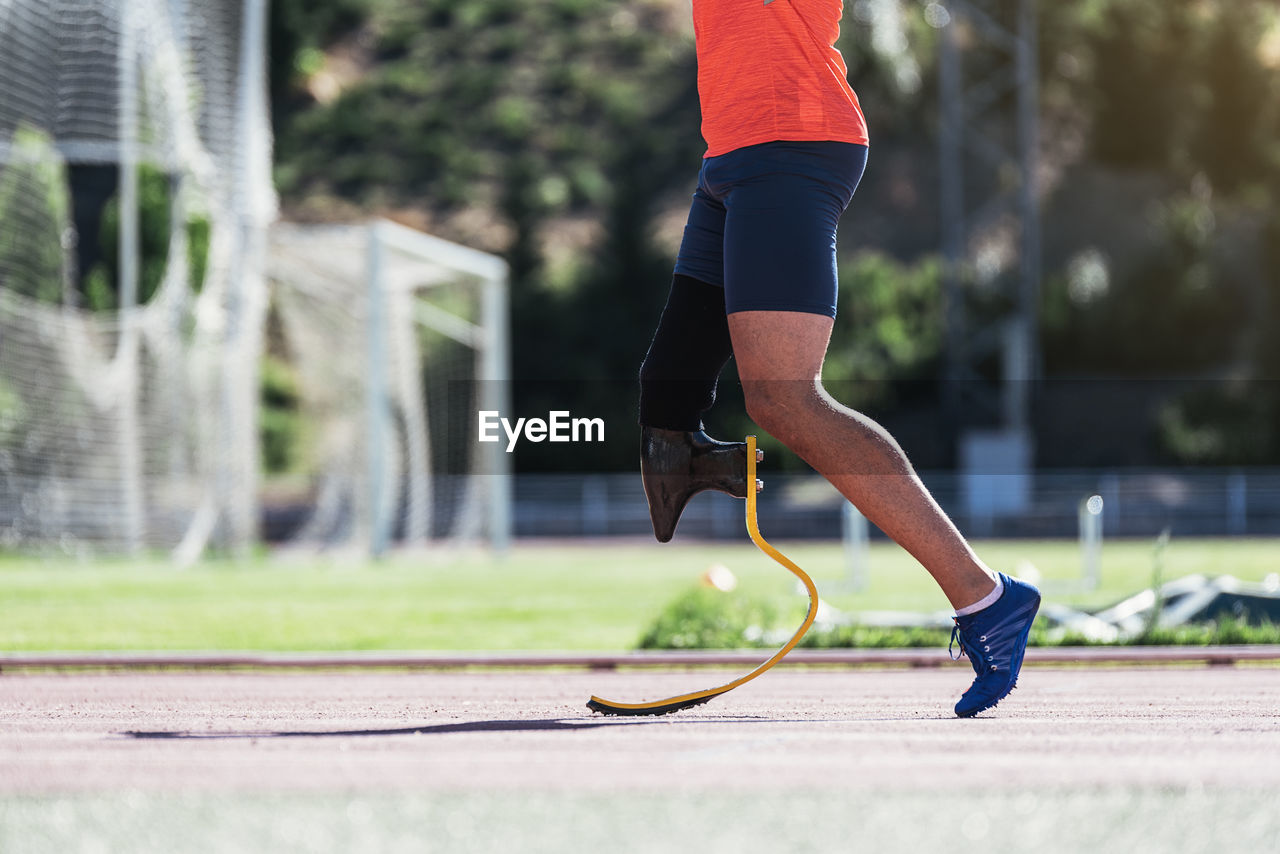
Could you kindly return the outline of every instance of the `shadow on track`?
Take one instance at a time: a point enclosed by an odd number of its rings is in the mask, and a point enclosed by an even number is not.
[[[254,731],[124,731],[117,735],[134,739],[206,740],[219,739],[258,739],[312,737],[350,737],[502,732],[551,731],[571,732],[607,727],[639,726],[658,723],[711,723],[756,721],[777,723],[782,721],[751,717],[664,721],[651,718],[620,720],[589,719],[580,721],[561,719],[472,721],[467,722],[381,729]]]

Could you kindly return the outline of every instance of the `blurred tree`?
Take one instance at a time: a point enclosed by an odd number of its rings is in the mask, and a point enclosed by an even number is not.
[[[263,471],[273,474],[289,472],[303,456],[304,426],[299,407],[298,381],[294,368],[279,356],[268,354],[262,359],[261,374],[261,406],[259,414],[259,429]]]
[[[941,316],[941,263],[934,257],[909,266],[874,251],[861,253],[841,266],[838,317],[822,374],[833,392],[843,403],[859,409],[891,401],[895,386],[932,377],[941,354],[943,328]]]
[[[65,255],[61,237],[71,225],[70,202],[65,163],[47,133],[21,123],[16,129],[10,142],[11,149],[0,175],[0,222],[5,224],[0,231],[0,286],[12,292],[44,302],[56,304],[63,301]]]
[[[1269,166],[1277,166],[1272,159],[1277,150],[1277,122],[1280,100],[1280,75],[1259,62],[1259,38],[1264,31],[1261,9],[1257,3],[1235,1],[1221,3],[1209,33],[1201,64],[1207,107],[1197,121],[1192,142],[1195,160],[1221,190],[1231,192],[1265,180]]]
[[[270,62],[269,72],[274,122],[277,130],[286,126],[294,110],[305,104],[307,99],[300,84],[323,60],[323,49],[367,20],[372,0],[328,0],[318,3],[313,0],[270,0],[268,41]]]
[[[668,91],[668,101],[647,115],[620,113],[613,118],[619,142],[604,168],[610,179],[601,240],[579,269],[571,287],[558,292],[541,284],[517,296],[521,309],[530,313],[516,325],[515,348],[523,354],[516,367],[516,396],[520,411],[546,411],[572,401],[624,437],[633,434],[637,415],[637,373],[666,298],[673,262],[654,246],[651,223],[658,197],[674,184],[693,188],[702,147],[696,132],[696,111],[689,115],[688,99],[693,96],[693,75],[686,84]],[[584,468],[599,470],[634,467],[632,442],[623,441],[603,446],[582,446],[576,453]],[[693,131],[674,131],[682,123],[695,125]],[[549,332],[559,346],[547,347]]]
[[[139,166],[138,191],[140,260],[138,298],[140,304],[147,303],[162,284],[169,262],[168,256],[172,224],[172,183],[169,175],[147,163]],[[117,307],[119,290],[119,236],[120,222],[119,199],[117,194],[109,200],[103,212],[99,233],[100,245],[99,262],[84,275],[83,283],[85,306],[94,310],[109,310]],[[199,292],[207,268],[211,225],[207,218],[194,214],[187,221],[187,271],[192,288]]]
[[[1258,384],[1249,382],[1214,383],[1206,382],[1168,403],[1159,413],[1158,426],[1160,448],[1170,460],[1182,464],[1224,466],[1274,464],[1280,457],[1280,444],[1276,439],[1275,425],[1280,415],[1275,396],[1258,397]]]
[[[1263,302],[1263,327],[1271,332],[1256,338],[1257,353],[1252,354],[1252,375],[1221,381],[1207,381],[1169,404],[1162,412],[1159,425],[1161,445],[1170,458],[1180,463],[1218,465],[1280,464],[1280,432],[1275,428],[1280,422],[1280,212],[1272,208],[1261,232],[1266,292]],[[1280,185],[1271,188],[1276,197],[1280,197]]]
[[[1093,84],[1095,95],[1093,146],[1099,161],[1120,166],[1166,167],[1175,162],[1184,148],[1188,122],[1195,112],[1195,66],[1197,31],[1191,20],[1196,11],[1186,4],[1152,0],[1114,0],[1107,6],[1093,50],[1094,58]]]
[[[1270,389],[1270,395],[1280,402],[1280,206],[1273,204],[1269,211],[1262,233],[1263,260],[1266,288],[1264,328],[1270,333],[1258,337],[1259,349],[1256,358],[1259,379]],[[1280,200],[1280,173],[1273,178],[1270,196],[1275,200]]]
[[[1113,373],[1121,375],[1202,372],[1219,368],[1236,358],[1236,331],[1248,316],[1248,302],[1240,284],[1212,261],[1218,225],[1206,182],[1202,178],[1189,193],[1166,201],[1152,218],[1161,239],[1127,278],[1096,289],[1076,278],[1086,273],[1051,276],[1046,283],[1041,316],[1046,370],[1052,373]]]

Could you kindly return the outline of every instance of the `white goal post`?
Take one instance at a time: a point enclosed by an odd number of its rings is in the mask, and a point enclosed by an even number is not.
[[[408,548],[434,541],[468,542],[483,539],[499,551],[508,545],[512,532],[510,458],[497,444],[475,442],[475,420],[480,410],[509,411],[508,272],[504,260],[383,219],[360,225],[309,225],[281,223],[272,228],[269,260],[272,324],[298,380],[299,402],[308,432],[301,469],[312,489],[302,499],[306,506],[304,522],[289,538],[299,544],[329,548],[354,546],[377,557],[395,543]]]

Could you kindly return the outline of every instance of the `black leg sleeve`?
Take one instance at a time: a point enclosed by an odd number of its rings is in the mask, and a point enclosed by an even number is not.
[[[733,352],[725,314],[724,289],[677,273],[673,279],[671,290],[653,340],[640,370],[640,396],[639,417],[640,425],[672,430],[695,431],[702,429],[701,415],[714,404],[718,377]]]

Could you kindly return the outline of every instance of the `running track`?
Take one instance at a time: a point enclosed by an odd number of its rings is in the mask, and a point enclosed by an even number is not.
[[[616,701],[651,699],[728,682],[737,672],[712,670],[262,673],[212,672],[5,674],[0,677],[0,851],[83,850],[86,839],[109,850],[171,850],[179,834],[182,849],[352,850],[584,850],[597,846],[640,851],[915,850],[967,841],[1041,850],[1199,850],[1221,844],[1237,850],[1280,850],[1280,667],[1026,668],[1019,689],[996,709],[974,720],[956,720],[949,710],[972,671],[956,665],[934,670],[777,670],[703,706],[663,718],[602,718],[583,708],[591,693]]]

